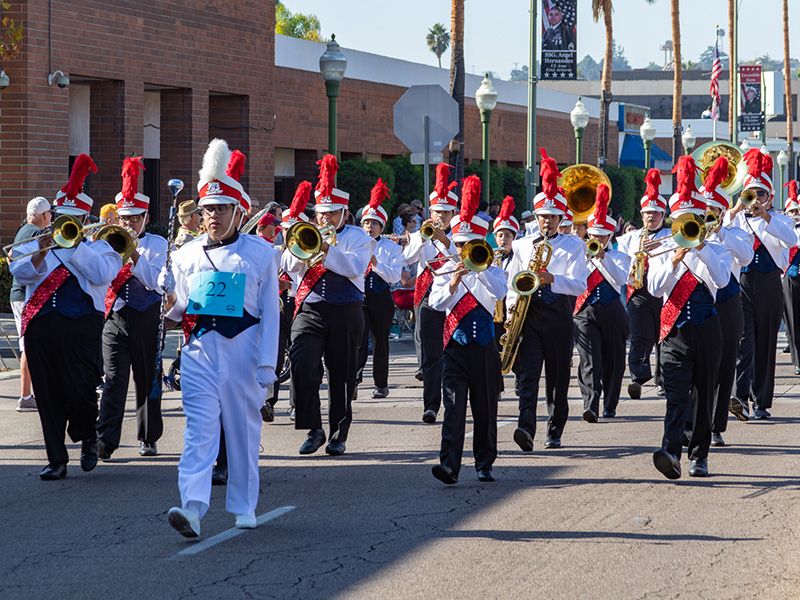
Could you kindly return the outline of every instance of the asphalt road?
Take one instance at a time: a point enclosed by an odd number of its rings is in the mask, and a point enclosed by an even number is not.
[[[650,455],[660,442],[664,404],[648,387],[642,400],[622,402],[617,419],[589,425],[581,420],[577,389],[571,389],[570,417],[560,450],[543,450],[538,437],[533,455],[522,455],[511,439],[518,408],[511,394],[500,404],[498,482],[478,483],[467,451],[459,484],[445,488],[429,474],[438,454],[439,427],[421,424],[421,385],[412,378],[414,358],[409,343],[392,343],[391,397],[371,401],[368,385],[362,386],[346,456],[297,455],[303,436],[286,417],[286,401],[279,402],[276,422],[263,427],[259,514],[264,522],[257,529],[232,536],[233,517],[224,512],[224,489],[214,488],[211,508],[203,523],[202,542],[187,542],[166,524],[166,511],[178,501],[176,464],[182,448],[183,419],[177,394],[168,394],[165,403],[166,430],[158,457],[143,460],[137,453],[132,410],[127,414],[122,446],[112,460],[86,475],[77,466],[79,447],[73,446],[68,479],[42,483],[37,476],[45,459],[37,415],[14,412],[18,380],[0,381],[0,598],[475,598],[799,598],[800,592],[800,447],[798,440],[800,378],[789,373],[788,355],[779,354],[779,378],[772,422],[729,423],[728,447],[711,450],[711,479],[668,481],[653,469]]]

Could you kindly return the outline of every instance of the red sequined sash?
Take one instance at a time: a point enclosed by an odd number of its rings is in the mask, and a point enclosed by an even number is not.
[[[445,262],[445,260],[436,260],[439,259],[444,259],[444,255],[440,250],[433,260],[437,261],[430,266],[426,266],[422,273],[417,277],[414,292],[414,308],[418,307],[425,297],[433,283],[433,273],[431,268],[436,269],[440,268]]]
[[[583,307],[587,299],[602,282],[604,278],[601,272],[596,268],[589,276],[587,283],[587,289],[577,298],[575,308],[573,314],[577,315]]]
[[[44,305],[70,276],[70,272],[64,265],[60,265],[50,273],[47,277],[36,289],[26,303],[21,314],[21,328],[20,335],[23,336],[31,319],[35,317]]]
[[[296,293],[296,300],[294,316],[296,316],[302,304],[318,282],[327,271],[327,269],[320,263],[308,270],[305,274],[300,284]]]
[[[660,327],[660,335],[659,342],[662,342],[669,334],[678,319],[683,308],[699,283],[698,279],[689,271],[687,270],[674,287],[668,299],[664,304],[661,312]]]
[[[132,272],[132,265],[130,262],[125,265],[122,268],[115,277],[106,293],[105,300],[105,318],[108,318],[118,297],[119,293],[121,289],[133,275]]]
[[[452,336],[460,321],[475,308],[478,306],[478,300],[468,291],[456,304],[446,318],[443,330],[443,346],[447,346]]]

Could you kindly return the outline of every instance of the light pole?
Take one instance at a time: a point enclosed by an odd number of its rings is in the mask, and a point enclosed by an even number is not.
[[[776,158],[779,168],[780,179],[779,182],[779,208],[781,211],[784,207],[784,189],[786,168],[789,162],[789,158],[784,149],[781,149]]]
[[[690,155],[695,146],[696,142],[696,138],[692,131],[691,125],[687,125],[686,129],[682,135],[682,142],[684,149],[685,154]]]
[[[532,201],[534,197],[538,180],[536,176],[536,137],[537,88],[538,78],[537,49],[537,33],[540,26],[537,14],[537,6],[542,3],[538,0],[530,0],[529,9],[529,56],[528,89],[527,129],[526,152],[526,182],[527,202],[526,207],[532,209]]]
[[[646,115],[644,120],[640,128],[640,135],[643,141],[645,156],[645,172],[651,167],[651,149],[652,143],[656,136],[656,129],[650,119],[649,115]]]
[[[575,164],[582,164],[582,140],[584,131],[588,124],[589,120],[589,114],[584,105],[580,96],[570,114],[571,122],[574,130],[576,141],[576,155]]]
[[[490,197],[489,181],[490,179],[490,135],[489,135],[491,115],[497,103],[497,92],[493,85],[488,73],[486,73],[478,89],[475,93],[475,100],[480,113],[480,117],[482,125],[482,198],[488,205]]]
[[[336,131],[337,127],[336,112],[336,105],[341,81],[344,77],[347,65],[347,61],[332,33],[330,42],[328,42],[326,50],[321,56],[319,60],[320,71],[325,81],[328,104],[328,153],[337,155],[337,146]]]

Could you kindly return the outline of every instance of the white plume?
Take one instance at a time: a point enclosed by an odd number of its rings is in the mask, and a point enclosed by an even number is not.
[[[202,188],[202,186],[213,180],[225,175],[227,166],[231,156],[231,152],[226,141],[221,139],[213,139],[209,144],[207,149],[203,158],[202,167],[199,173],[199,182],[198,189]]]

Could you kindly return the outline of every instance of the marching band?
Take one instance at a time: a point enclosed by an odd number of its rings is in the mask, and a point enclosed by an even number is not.
[[[97,168],[89,155],[78,156],[67,184],[55,196],[53,225],[8,247],[10,271],[26,291],[19,321],[48,458],[41,480],[65,478],[69,459],[64,437],[81,443],[81,468],[89,472],[118,449],[131,370],[134,377],[139,454],[153,457],[163,431],[156,359],[160,329],[181,325],[185,333],[179,365],[186,442],[179,464],[180,505],[169,510],[168,521],[182,536],[197,537],[210,503],[212,483],[227,483],[227,507],[239,528],[255,528],[259,486],[258,458],[262,422],[273,422],[284,356],[289,361],[291,419],[306,435],[298,453],[343,455],[353,421],[353,406],[372,347],[372,399],[389,396],[390,330],[396,313],[392,292],[406,268],[414,270],[414,336],[422,388],[422,422],[433,425],[444,406],[439,459],[431,473],[446,485],[459,481],[468,403],[474,420],[473,451],[478,480],[491,483],[497,451],[497,412],[504,393],[503,374],[513,376],[520,409],[512,439],[524,454],[534,451],[538,398],[543,394],[549,415],[543,448],[560,449],[569,413],[568,397],[575,350],[584,422],[616,418],[627,365],[629,398],[639,399],[649,381],[666,400],[662,441],[652,457],[655,468],[669,480],[681,477],[681,454],[687,446],[690,477],[708,476],[710,446],[722,446],[729,419],[769,419],[775,384],[775,350],[782,316],[796,373],[800,373],[800,211],[796,182],[790,182],[785,212],[775,209],[771,157],[757,149],[745,153],[721,141],[679,160],[674,170],[678,191],[667,200],[660,194],[661,172],[650,168],[639,207],[643,227],[623,234],[610,206],[613,189],[601,170],[578,164],[560,173],[556,161],[541,150],[541,191],[533,200],[533,222],[520,224],[510,195],[492,223],[478,215],[482,182],[474,175],[461,181],[461,202],[447,164],[438,165],[428,218],[415,233],[399,238],[387,235],[389,187],[379,178],[356,226],[350,224],[350,194],[336,187],[337,159],[323,155],[314,194],[315,223],[306,214],[313,184],[303,181],[281,218],[262,211],[243,227],[251,202],[240,181],[245,156],[215,138],[204,155],[197,198],[174,207],[182,225],[175,240],[146,233],[150,199],[138,191],[141,158],[126,158],[116,205],[120,225],[86,224],[94,201],[83,192],[84,179]],[[320,390],[324,373],[328,384],[328,432],[323,426]]]

